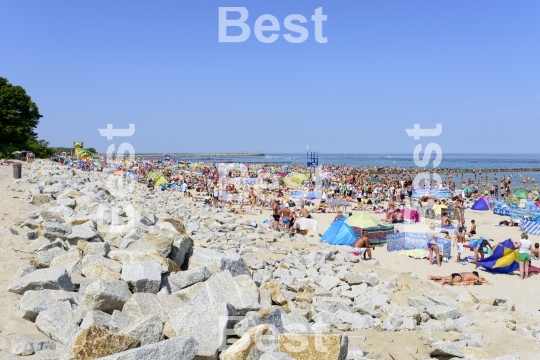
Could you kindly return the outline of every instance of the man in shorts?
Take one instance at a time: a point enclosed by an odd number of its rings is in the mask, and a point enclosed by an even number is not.
[[[275,199],[274,202],[274,204],[272,208],[273,212],[273,216],[274,222],[273,226],[274,230],[278,231],[279,229],[279,221],[281,216],[280,213],[280,208],[279,199]]]
[[[464,231],[463,227],[460,227],[458,231],[459,231],[454,241],[454,244],[457,248],[457,258],[456,262],[461,262],[461,255],[463,252],[463,246],[465,242],[465,238]]]
[[[426,236],[428,241],[427,243],[427,247],[429,252],[429,256],[428,256],[430,264],[431,266],[433,263],[433,256],[435,256],[438,267],[442,266],[441,265],[439,250],[438,243],[437,245],[438,234],[435,230],[435,225],[433,222],[430,226],[430,231],[426,233]]]

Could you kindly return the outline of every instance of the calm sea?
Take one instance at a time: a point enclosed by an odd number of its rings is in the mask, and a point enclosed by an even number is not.
[[[444,154],[439,169],[497,169],[520,168],[540,168],[540,155],[503,155],[496,154],[484,155]],[[319,164],[330,164],[335,165],[388,167],[409,168],[415,166],[412,154],[371,154],[367,155],[355,154],[319,154],[318,158]],[[299,164],[306,164],[307,154],[269,154],[264,156],[250,157],[214,157],[209,160],[195,157],[176,158],[180,161],[198,161],[227,162],[254,163]],[[531,178],[540,179],[540,173],[536,172],[526,171],[522,172],[496,172],[499,180],[505,175],[513,175],[514,185],[521,184],[523,177],[527,176]],[[488,181],[493,182],[495,173],[492,172],[488,174]],[[465,173],[463,179],[474,178],[473,174]],[[530,184],[524,184],[530,188],[535,187]],[[456,180],[461,181],[461,173]],[[445,175],[445,170],[440,172]],[[481,178],[486,178],[484,173]]]

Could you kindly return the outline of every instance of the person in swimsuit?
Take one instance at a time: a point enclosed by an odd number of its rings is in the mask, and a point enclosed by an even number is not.
[[[279,199],[275,199],[273,207],[273,215],[272,215],[274,220],[273,229],[277,231],[279,230],[279,221],[281,216],[280,215],[280,208]]]
[[[363,231],[362,237],[358,238],[354,244],[353,245],[353,249],[350,253],[354,256],[358,256],[363,255],[364,260],[367,260],[365,255],[369,256],[370,261],[372,258],[372,254],[371,252],[372,248],[369,243],[369,238],[368,233],[367,231]],[[373,248],[374,250],[374,246],[373,244]]]
[[[441,285],[458,283],[465,282],[472,282],[475,284],[479,284],[483,283],[490,284],[485,278],[479,276],[479,274],[476,270],[472,272],[453,273],[449,276],[444,277],[442,276],[436,276],[428,275],[428,279],[431,280],[438,281]]]
[[[435,256],[438,267],[442,266],[441,265],[439,252],[439,248],[437,244],[437,234],[435,231],[435,225],[433,222],[430,226],[430,231],[426,233],[427,241],[428,239],[427,246],[429,253],[429,261],[431,266],[433,263],[433,256]]]
[[[308,211],[306,210],[304,205],[301,205],[301,207],[299,211],[299,215],[308,219],[310,219],[312,218]]]
[[[289,210],[289,206],[286,202],[280,212],[281,218],[282,216],[282,222],[284,225],[286,231],[290,231],[289,230],[291,223],[292,213],[290,209]]]
[[[468,236],[472,236],[477,234],[476,231],[476,225],[475,220],[471,220],[471,229],[468,234]]]
[[[483,248],[485,247],[489,247],[493,252],[493,248],[491,245],[487,240],[483,239],[479,239],[477,240],[469,241],[469,242],[471,249],[474,249],[474,263],[476,264],[476,268],[478,268],[478,259],[480,256],[480,259],[484,259],[485,254]]]
[[[516,248],[518,248],[518,258],[520,273],[520,279],[522,280],[528,278],[529,274],[529,264],[531,259],[530,255],[530,251],[532,247],[532,241],[528,240],[528,236],[526,233],[522,233],[520,241],[514,243]]]
[[[461,260],[461,255],[463,252],[463,245],[465,241],[465,237],[463,233],[464,230],[463,227],[460,227],[459,230],[458,235],[457,233],[453,246],[454,244],[457,248],[457,253],[458,253],[456,262],[458,262],[458,264]]]

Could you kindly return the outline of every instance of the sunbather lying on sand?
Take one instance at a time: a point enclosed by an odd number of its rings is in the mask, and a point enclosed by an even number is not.
[[[449,276],[444,277],[442,276],[436,276],[428,275],[428,279],[436,281],[443,285],[447,284],[454,285],[473,285],[485,283],[486,284],[491,284],[484,278],[479,276],[479,274],[476,270],[472,272],[453,273]]]

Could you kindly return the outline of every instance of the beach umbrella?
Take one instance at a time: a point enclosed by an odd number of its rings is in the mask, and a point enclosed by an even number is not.
[[[379,178],[375,177],[371,177],[369,180],[369,182],[380,183],[381,183],[381,180]]]
[[[540,196],[539,191],[537,190],[533,190],[532,192],[534,196],[533,199],[534,200],[538,200],[538,199]]]
[[[98,162],[94,162],[93,164],[95,165],[93,166],[100,167],[102,166],[102,163]]]
[[[519,199],[526,199],[527,197],[527,191],[522,189],[518,189],[513,192],[514,196]]]
[[[146,178],[147,180],[154,181],[158,179],[163,176],[162,175],[161,172],[154,172],[152,171],[147,173]]]
[[[362,229],[375,227],[378,226],[379,222],[380,221],[375,218],[367,214],[353,214],[352,216],[348,217],[345,223],[352,227],[357,227]]]

